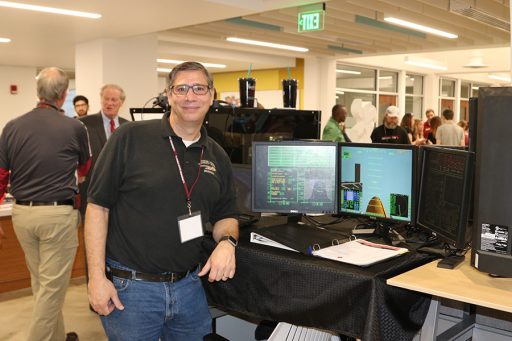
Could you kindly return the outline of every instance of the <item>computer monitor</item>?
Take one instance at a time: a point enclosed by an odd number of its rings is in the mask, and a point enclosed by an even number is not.
[[[300,139],[320,139],[320,128],[321,112],[310,110],[280,109],[265,109],[222,107],[211,107],[205,119],[204,124],[210,137],[211,137],[225,149],[233,163],[246,164],[251,164],[252,152],[252,141],[270,141]]]
[[[161,107],[157,108],[129,108],[132,121],[139,121],[157,119],[161,119],[165,112],[165,108],[159,108]]]
[[[418,210],[416,225],[434,233],[443,241],[447,243],[453,248],[461,250],[466,247],[470,236],[470,230],[467,226],[473,175],[473,153],[466,151],[446,148],[430,147],[421,147],[421,171],[419,195]]]
[[[338,152],[337,143],[320,141],[267,141],[265,142],[253,142],[252,147],[253,156],[252,161],[253,176],[252,193],[252,211],[257,212],[265,212],[295,214],[320,213],[320,214],[337,213],[337,176]]]
[[[340,187],[339,210],[342,215],[354,215],[382,221],[410,223],[414,221],[415,192],[416,147],[409,145],[384,144],[342,143],[340,147]]]

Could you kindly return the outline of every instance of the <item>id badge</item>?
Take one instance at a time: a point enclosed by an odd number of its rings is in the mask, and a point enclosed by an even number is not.
[[[191,216],[189,214],[178,217],[178,222],[180,235],[181,243],[184,243],[189,241],[203,236],[204,235],[203,231],[201,215],[200,211],[196,211],[198,212],[192,212]]]

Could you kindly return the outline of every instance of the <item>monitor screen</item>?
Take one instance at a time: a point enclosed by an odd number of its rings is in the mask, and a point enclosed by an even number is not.
[[[232,164],[233,178],[234,183],[235,187],[235,191],[237,196],[237,201],[239,212],[245,214],[252,214],[251,208],[252,176],[251,165],[237,164]]]
[[[253,142],[253,187],[253,211],[258,212],[291,213],[337,213],[337,144],[332,142],[294,141],[269,142]]]
[[[468,230],[466,229],[471,191],[473,171],[471,153],[461,150],[433,147],[423,147],[421,150],[422,158],[417,225],[433,232],[450,244],[459,249],[463,249],[467,241]]]
[[[204,124],[210,137],[211,137],[225,149],[233,163],[246,164],[251,164],[252,153],[251,149],[253,141],[271,141],[301,139],[320,139],[320,111],[285,109],[263,109],[223,107],[215,108],[211,107],[205,119]]]
[[[377,219],[382,219],[409,223],[413,221],[415,185],[415,147],[411,145],[403,145],[348,143],[342,143],[340,149],[340,173],[341,177],[340,190],[340,213],[357,215]]]

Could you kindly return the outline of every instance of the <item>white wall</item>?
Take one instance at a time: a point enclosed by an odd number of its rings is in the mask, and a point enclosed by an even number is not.
[[[34,108],[37,102],[36,78],[37,72],[35,67],[0,66],[0,129],[2,129],[8,121],[25,113]],[[10,84],[17,85],[18,89],[18,92],[15,96],[10,94]]]
[[[126,101],[118,113],[125,118],[130,119],[129,108],[139,108],[149,101],[148,105],[151,106],[152,98],[158,95],[162,90],[158,88],[158,76],[156,70],[157,66],[158,46],[156,35],[150,34],[118,39],[103,39],[77,44],[75,54],[76,93],[84,95],[89,98],[91,113],[97,113],[100,108],[100,89],[104,84],[113,83],[120,85],[126,93]]]

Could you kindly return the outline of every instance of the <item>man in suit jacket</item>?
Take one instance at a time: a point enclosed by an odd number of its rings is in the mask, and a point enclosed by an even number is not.
[[[107,84],[102,87],[100,92],[101,104],[101,111],[98,113],[78,118],[86,125],[88,131],[90,144],[91,148],[92,158],[91,168],[86,179],[79,188],[81,199],[81,205],[80,210],[83,219],[85,216],[85,211],[87,204],[87,192],[91,174],[100,153],[108,139],[114,131],[120,125],[129,122],[125,119],[118,116],[119,110],[123,104],[126,97],[124,90],[119,85],[113,84]]]

